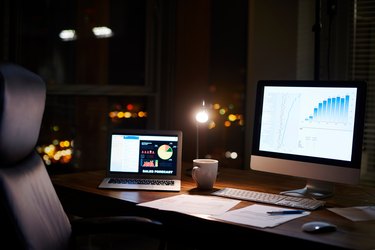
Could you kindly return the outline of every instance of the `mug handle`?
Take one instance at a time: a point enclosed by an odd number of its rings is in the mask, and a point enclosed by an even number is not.
[[[197,181],[197,172],[201,169],[197,166],[194,166],[192,169],[192,176],[193,180]]]

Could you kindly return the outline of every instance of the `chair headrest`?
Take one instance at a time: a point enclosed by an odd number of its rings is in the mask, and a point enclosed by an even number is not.
[[[33,151],[38,140],[42,120],[45,106],[46,92],[46,87],[44,82],[39,76],[28,70],[18,65],[9,63],[0,64],[0,168],[11,165],[23,159]]]

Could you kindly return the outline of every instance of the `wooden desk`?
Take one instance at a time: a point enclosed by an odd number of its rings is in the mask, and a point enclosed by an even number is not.
[[[353,222],[334,213],[324,208],[314,211],[308,216],[293,220],[273,228],[262,229],[248,226],[243,226],[182,214],[135,206],[139,203],[180,194],[198,194],[202,195],[210,193],[196,190],[194,182],[188,174],[183,174],[181,192],[131,191],[105,190],[96,188],[106,173],[103,171],[87,172],[52,176],[52,180],[59,196],[67,212],[80,216],[125,215],[131,214],[138,215],[145,215],[163,221],[169,229],[170,240],[203,249],[223,246],[226,243],[232,245],[235,250],[237,245],[247,248],[258,246],[271,247],[307,249],[337,248],[350,249],[375,249],[375,221]],[[295,189],[304,186],[305,182],[301,179],[245,170],[229,169],[221,169],[214,189],[229,187],[277,193],[284,190]],[[335,196],[327,200],[327,207],[342,207],[366,205],[375,205],[375,189],[356,186],[337,185]],[[335,224],[339,227],[336,232],[320,234],[310,234],[300,231],[303,223],[315,220],[324,220]],[[243,201],[237,207],[247,206],[253,203]],[[193,235],[198,236],[195,240]]]

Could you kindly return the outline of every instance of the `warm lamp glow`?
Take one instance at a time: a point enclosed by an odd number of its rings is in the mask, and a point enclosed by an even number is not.
[[[208,116],[207,109],[206,111],[205,105],[205,101],[203,101],[202,104],[201,110],[196,114],[196,118],[195,116],[197,122],[201,123],[205,123],[207,122],[209,117]]]
[[[196,121],[200,123],[204,123],[208,121],[208,114],[206,110],[203,110],[201,111],[196,114]]]
[[[196,159],[200,158],[199,157],[199,123],[205,123],[207,122],[209,117],[208,118],[208,113],[205,107],[205,101],[203,100],[201,109],[200,110],[196,115],[195,117],[197,122],[196,125],[196,144]]]

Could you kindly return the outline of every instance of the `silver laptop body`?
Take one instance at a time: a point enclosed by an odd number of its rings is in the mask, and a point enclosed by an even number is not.
[[[181,170],[182,148],[182,132],[175,130],[113,130],[109,136],[109,158],[106,178],[99,184],[98,188],[121,189],[144,190],[167,191],[181,191]]]

